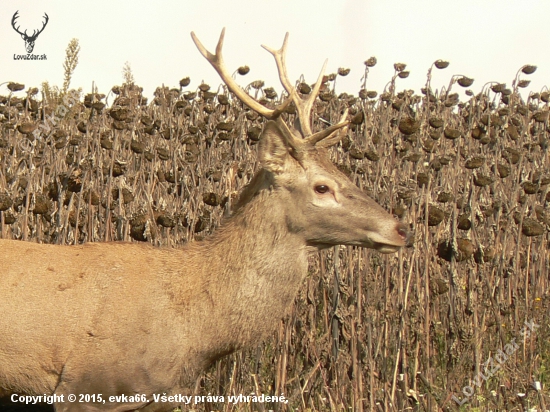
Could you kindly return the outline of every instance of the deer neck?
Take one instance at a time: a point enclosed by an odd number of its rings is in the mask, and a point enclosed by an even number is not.
[[[290,307],[299,287],[307,273],[307,262],[308,248],[304,240],[299,234],[293,233],[287,228],[285,208],[276,190],[265,189],[255,194],[210,238],[196,244],[200,249],[200,255],[208,257],[209,262],[203,275],[204,288],[210,296],[204,309],[204,329],[202,333],[203,341],[209,345],[209,350],[216,348],[210,356],[214,360],[220,356],[244,346],[256,343],[270,332]],[[214,342],[223,342],[224,347],[217,347]],[[207,335],[213,339],[208,343]]]

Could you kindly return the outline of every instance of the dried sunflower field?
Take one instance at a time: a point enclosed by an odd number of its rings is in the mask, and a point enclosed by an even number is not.
[[[548,321],[550,302],[550,224],[549,91],[520,93],[536,67],[523,65],[510,87],[496,82],[484,85],[476,95],[468,89],[474,81],[464,76],[451,76],[449,85],[435,90],[431,84],[431,70],[445,68],[448,62],[435,61],[421,92],[397,91],[400,79],[407,76],[404,65],[396,64],[394,76],[381,94],[367,89],[367,75],[377,61],[367,59],[363,87],[356,96],[336,93],[336,79],[349,73],[344,69],[327,76],[314,109],[313,127],[319,130],[337,121],[347,107],[352,121],[347,136],[331,150],[334,163],[364,191],[410,226],[415,235],[410,246],[391,256],[364,249],[339,247],[311,256],[309,275],[293,306],[271,338],[256,347],[220,360],[196,384],[198,395],[285,394],[289,404],[250,403],[236,407],[225,403],[203,403],[204,410],[375,411],[499,410],[504,411],[543,410],[550,408],[550,331]],[[186,77],[176,89],[158,88],[151,102],[142,96],[142,89],[129,81],[107,93],[40,90],[10,82],[8,95],[0,96],[0,226],[2,238],[58,244],[105,241],[147,242],[170,248],[202,239],[217,228],[256,169],[256,147],[265,119],[245,107],[222,86],[214,89],[204,83],[192,88]],[[286,97],[256,80],[245,89],[263,104],[273,107]],[[300,94],[310,94],[311,86],[302,79],[296,85]],[[283,116],[292,123],[295,108],[290,104]],[[467,90],[464,100],[457,91]]]

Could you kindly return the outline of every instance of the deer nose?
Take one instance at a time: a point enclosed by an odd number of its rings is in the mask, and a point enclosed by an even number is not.
[[[409,232],[408,227],[406,224],[399,222],[396,227],[397,234],[401,237],[405,244],[409,244],[408,243],[410,239],[410,230]]]

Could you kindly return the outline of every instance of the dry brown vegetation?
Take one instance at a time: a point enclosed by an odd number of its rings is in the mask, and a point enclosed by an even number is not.
[[[449,85],[434,93],[429,80],[420,95],[411,91],[395,92],[396,82],[408,75],[403,64],[395,64],[395,75],[382,95],[364,88],[356,96],[334,93],[334,81],[347,70],[326,77],[325,87],[315,105],[314,129],[336,122],[345,108],[350,108],[351,129],[332,154],[335,164],[382,205],[409,224],[416,234],[413,246],[388,257],[369,250],[341,247],[312,256],[309,276],[292,309],[269,341],[220,361],[197,383],[196,394],[284,394],[290,401],[285,410],[405,410],[433,411],[441,409],[544,410],[550,403],[548,396],[550,353],[548,318],[550,299],[549,227],[550,221],[549,92],[531,93],[525,102],[517,89],[528,85],[523,78],[534,71],[533,66],[523,66],[510,89],[499,83],[486,84],[478,95],[468,91],[464,102],[451,88],[471,86],[472,78],[453,76]],[[59,95],[48,93],[40,97],[37,90],[10,82],[10,95],[0,97],[0,221],[2,237],[57,244],[115,240],[147,241],[159,246],[176,246],[203,238],[215,229],[255,169],[255,148],[264,120],[237,101],[222,87],[214,90],[205,84],[183,93],[190,80],[182,79],[179,89],[159,88],[149,105],[136,85],[129,83],[113,88],[114,102],[108,106],[104,94],[92,93],[67,106]],[[275,106],[283,96],[255,80],[246,89],[265,105]],[[514,339],[519,348],[489,377],[484,364]],[[462,400],[467,384],[476,391],[461,408],[451,399],[453,394]],[[280,405],[251,404],[240,408],[246,410],[282,409]],[[206,410],[233,410],[227,403],[198,405]],[[520,335],[526,321],[541,325],[528,336]],[[489,378],[478,387],[472,382],[480,372]],[[297,86],[300,93],[310,93],[311,87],[303,82]],[[366,60],[365,85],[368,72],[377,60]],[[294,107],[290,106],[284,116],[292,120]],[[433,67],[446,68],[446,62],[437,61]],[[533,388],[535,380],[542,384],[542,392]],[[247,74],[247,66],[237,72]]]

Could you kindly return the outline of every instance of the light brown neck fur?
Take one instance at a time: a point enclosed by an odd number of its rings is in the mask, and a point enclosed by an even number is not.
[[[184,259],[182,270],[178,275],[179,280],[171,282],[175,299],[181,299],[181,304],[193,308],[195,325],[200,327],[201,345],[209,362],[217,359],[228,352],[256,342],[264,337],[284,315],[286,310],[290,307],[296,293],[307,272],[307,261],[308,247],[299,233],[291,233],[286,226],[285,210],[281,205],[280,192],[266,185],[261,176],[246,189],[238,202],[235,213],[212,236],[201,242],[194,243],[183,249]],[[202,290],[201,294],[197,297],[196,290]],[[190,304],[189,298],[197,301]]]

